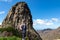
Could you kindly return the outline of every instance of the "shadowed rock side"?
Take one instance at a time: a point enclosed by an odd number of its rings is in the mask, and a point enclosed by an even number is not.
[[[13,27],[19,31],[20,33],[21,31],[21,27],[22,23],[24,23],[26,24],[26,29],[27,27],[26,31],[26,35],[29,39],[30,40],[35,40],[36,37],[36,40],[42,40],[37,32],[34,30],[33,25],[32,16],[27,4],[24,2],[19,2],[13,6],[9,12],[7,16],[3,22],[2,25],[3,28],[9,27]],[[23,21],[24,21],[25,22],[23,22]]]

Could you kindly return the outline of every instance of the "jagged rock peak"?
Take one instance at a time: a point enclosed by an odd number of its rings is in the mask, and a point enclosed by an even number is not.
[[[21,20],[20,22],[22,21],[22,19],[27,18],[29,15],[30,17],[28,18],[29,19],[29,18],[32,19],[32,16],[29,9],[27,3],[24,2],[19,2],[13,6],[6,17],[5,20],[3,21],[2,26],[5,26],[4,24],[7,24],[7,23],[13,23],[13,25],[17,24],[19,22],[19,20]],[[16,22],[16,21],[18,21]],[[15,24],[14,24],[15,23]],[[16,26],[17,26],[17,25]]]
[[[2,24],[3,29],[4,28],[8,27],[12,27],[18,30],[19,32],[19,33],[23,32],[21,30],[22,25],[25,24],[26,28],[26,35],[29,39],[30,40],[42,40],[37,32],[34,30],[33,25],[32,16],[28,6],[27,3],[23,2],[19,2],[13,6],[6,17]],[[20,34],[20,35],[21,35],[22,34]]]

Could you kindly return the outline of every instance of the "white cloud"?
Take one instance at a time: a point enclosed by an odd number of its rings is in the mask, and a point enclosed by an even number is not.
[[[46,22],[44,20],[38,19],[35,21],[39,24],[44,24]]]
[[[0,11],[0,14],[4,14],[6,12],[4,11]]]
[[[60,19],[54,18],[52,18],[52,21],[58,22],[59,20]]]
[[[1,26],[1,22],[0,24]]]
[[[58,22],[59,19],[57,18],[51,18],[50,20],[48,19],[34,19],[33,21],[33,25],[38,25],[36,24],[40,25],[43,25],[48,26],[53,25],[53,24]]]
[[[45,25],[50,26],[48,25],[53,25],[53,23],[51,22],[46,22]]]
[[[5,2],[12,2],[12,0],[0,0],[0,1]]]

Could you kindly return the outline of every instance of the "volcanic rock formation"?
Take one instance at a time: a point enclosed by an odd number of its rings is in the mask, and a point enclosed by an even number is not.
[[[42,40],[37,32],[34,30],[33,25],[32,16],[27,4],[28,3],[23,2],[19,2],[13,6],[10,10],[8,14],[4,20],[2,24],[2,26],[3,28],[12,27],[16,29],[20,32],[21,32],[21,27],[22,23],[25,23],[27,29],[26,30],[26,35],[29,39],[30,40]]]

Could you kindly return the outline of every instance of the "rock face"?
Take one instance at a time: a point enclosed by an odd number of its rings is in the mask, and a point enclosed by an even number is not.
[[[34,30],[33,25],[32,16],[27,4],[24,2],[19,2],[13,6],[9,12],[7,16],[3,22],[2,25],[3,28],[9,27],[13,27],[19,31],[20,33],[21,31],[21,26],[24,22],[26,26],[26,36],[29,37],[29,40],[38,40],[42,40],[37,32]],[[37,39],[35,39],[35,38],[36,38]]]

